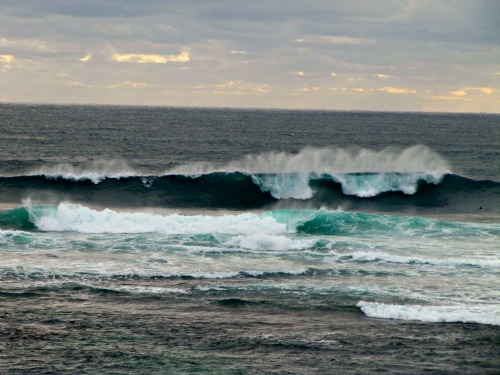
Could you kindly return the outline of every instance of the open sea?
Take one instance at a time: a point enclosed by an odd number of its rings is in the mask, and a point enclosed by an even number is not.
[[[498,374],[500,367],[500,115],[465,114],[357,112],[0,104],[0,374],[339,374]]]

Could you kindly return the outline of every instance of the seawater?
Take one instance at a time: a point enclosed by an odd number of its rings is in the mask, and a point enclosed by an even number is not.
[[[0,279],[2,358],[11,372],[243,373],[408,372],[492,372],[497,369],[500,318],[499,236],[500,232],[499,115],[294,111],[87,106],[1,105],[0,120]]]

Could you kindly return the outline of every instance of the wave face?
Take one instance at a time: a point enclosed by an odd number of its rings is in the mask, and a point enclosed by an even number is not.
[[[90,180],[78,180],[37,176],[0,177],[0,187],[4,202],[18,202],[30,198],[37,202],[56,204],[63,201],[86,203],[106,207],[169,207],[180,208],[189,207],[238,209],[251,208],[265,208],[280,201],[293,200],[297,207],[321,207],[358,209],[382,211],[408,211],[412,209],[437,213],[477,213],[480,206],[491,212],[498,212],[500,208],[497,203],[500,198],[500,183],[492,181],[477,181],[453,174],[439,175],[427,172],[411,173],[392,173],[308,174],[289,173],[273,174],[250,174],[238,172],[213,172],[197,176],[174,175],[123,177],[101,177],[97,185]]]

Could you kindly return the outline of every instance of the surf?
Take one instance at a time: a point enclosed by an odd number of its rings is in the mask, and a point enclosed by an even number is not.
[[[0,228],[30,231],[34,230],[47,231],[68,231],[86,233],[150,233],[173,234],[237,234],[268,235],[298,233],[313,235],[335,236],[393,234],[411,236],[454,236],[458,238],[464,238],[477,235],[494,236],[500,235],[500,226],[496,224],[487,224],[445,221],[415,216],[403,216],[385,215],[354,212],[322,210],[284,209],[256,212],[216,214],[211,215],[207,212],[189,215],[177,213],[169,214],[161,214],[146,212],[137,212],[117,211],[110,209],[94,209],[76,203],[63,202],[55,206],[38,206],[27,200],[24,206],[8,210],[0,211]]]

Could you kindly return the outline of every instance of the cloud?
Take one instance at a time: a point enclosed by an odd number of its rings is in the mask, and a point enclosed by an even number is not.
[[[452,96],[440,95],[442,96],[436,95],[438,96],[432,96],[431,99],[434,100],[452,101],[456,100],[460,100],[469,101],[470,99],[459,96]]]
[[[149,63],[164,64],[172,62],[190,62],[190,56],[187,52],[183,52],[178,55],[166,55],[144,54],[115,54],[112,56],[113,60],[118,62],[137,63]]]
[[[66,86],[75,87],[82,87],[89,88],[93,88],[96,86],[85,84],[79,81],[71,81],[66,83]]]
[[[13,55],[0,55],[0,73],[3,72],[4,72],[10,68],[15,59]]]
[[[142,82],[126,81],[114,84],[104,85],[92,85],[83,83],[79,81],[70,81],[66,83],[66,86],[74,87],[95,88],[97,89],[102,88],[110,89],[125,88],[131,88],[135,89],[144,88],[150,87],[152,85]]]
[[[305,86],[299,89],[295,89],[292,91],[296,94],[300,92],[317,92],[321,91],[321,88],[316,86],[311,87],[307,86]]]
[[[79,59],[79,61],[86,62],[90,61],[92,59],[93,55],[91,53],[89,54],[88,54],[82,58]]]
[[[378,91],[384,92],[392,94],[415,94],[416,92],[416,90],[402,88],[390,87],[382,87],[384,88],[379,88]]]
[[[31,50],[50,50],[46,42],[39,40],[35,39],[13,38],[15,39],[9,38],[0,38],[0,47],[21,48]],[[50,51],[53,52],[55,51]]]
[[[467,95],[467,92],[463,90],[457,90],[459,91],[455,91],[451,93],[453,95],[457,97],[462,97]]]
[[[483,94],[490,95],[492,95],[494,91],[492,88],[486,87],[465,87],[463,89],[451,92],[452,95],[458,97],[464,97],[470,94],[468,93],[470,92],[479,92]]]
[[[426,110],[428,103],[436,104],[435,109],[450,111],[467,110],[497,112],[500,92],[496,87],[499,70],[498,22],[496,2],[488,0],[454,0],[453,12],[446,0],[381,0],[382,4],[360,0],[317,1],[311,2],[290,1],[241,3],[235,8],[229,0],[191,2],[118,0],[58,1],[49,2],[0,0],[0,54],[14,59],[2,57],[0,63],[0,91],[4,100],[22,102],[41,101],[40,92],[44,92],[43,100],[49,102],[81,102],[139,104],[181,105],[345,109]],[[67,81],[80,82],[80,87],[61,87]],[[174,93],[168,100],[161,95],[162,91]],[[144,82],[150,83],[155,90],[140,87]],[[441,102],[431,100],[431,95],[442,96]],[[61,71],[71,75],[66,78],[60,76]]]
[[[232,80],[224,83],[213,86],[215,90],[213,93],[218,95],[225,94],[246,95],[253,94],[258,94],[267,93],[271,91],[268,84],[259,84],[247,82],[239,80]]]
[[[374,40],[369,39],[352,37],[348,36],[333,36],[314,35],[310,36],[307,36],[296,40],[297,43],[325,44],[338,45],[357,45],[370,44],[374,43]]]
[[[121,88],[132,88],[136,89],[139,88],[143,88],[150,87],[150,85],[146,83],[142,82],[125,81],[120,83],[105,86],[105,87],[110,89]]]
[[[0,63],[11,64],[14,60],[14,56],[12,55],[0,55]]]

